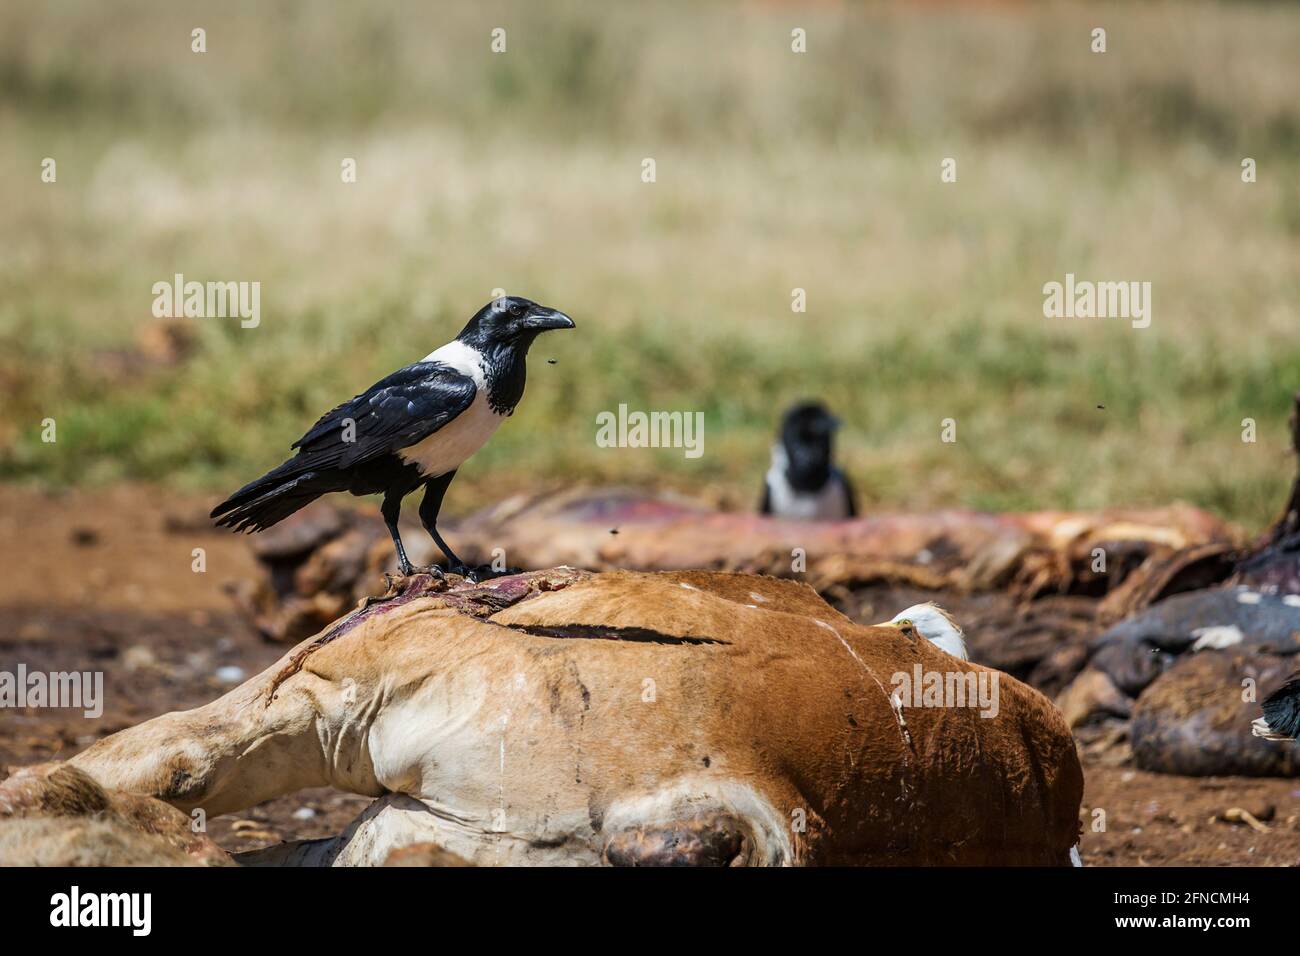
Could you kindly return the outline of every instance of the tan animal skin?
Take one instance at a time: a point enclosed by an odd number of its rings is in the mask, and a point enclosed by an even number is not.
[[[20,767],[0,783],[0,866],[233,866],[232,858],[205,835],[194,831],[191,819],[173,807],[147,796],[108,790],[77,767],[57,762]]]
[[[327,785],[380,798],[337,840],[284,846],[258,862],[375,865],[401,846],[430,842],[475,864],[737,865],[741,864],[1066,865],[1079,833],[1082,774],[1070,733],[1052,703],[1028,686],[1000,673],[998,716],[988,719],[972,708],[891,706],[891,676],[919,665],[935,671],[992,672],[946,655],[909,628],[863,628],[836,612],[805,584],[763,577],[709,572],[602,573],[558,569],[453,587],[424,575],[406,580],[395,596],[355,612],[230,693],[193,711],[169,713],[99,741],[71,761],[103,784],[219,816],[304,787]]]

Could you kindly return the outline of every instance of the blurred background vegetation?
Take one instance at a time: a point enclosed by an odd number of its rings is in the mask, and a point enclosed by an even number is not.
[[[1292,471],[1284,424],[1300,366],[1300,8],[1288,5],[1169,3],[872,6],[781,3],[161,3],[84,1],[0,5],[0,478],[51,485],[147,480],[186,490],[226,491],[276,464],[319,413],[453,336],[497,286],[567,310],[580,328],[538,340],[526,402],[454,486],[449,512],[545,482],[626,481],[704,494],[725,505],[752,508],[784,403],[820,395],[846,420],[841,452],[868,508],[962,505],[997,509],[1195,502],[1257,528],[1280,509]],[[161,338],[150,286],[181,271],[188,279],[261,281],[261,325],[197,318]],[[595,415],[618,406],[706,412],[705,455],[595,447]],[[1070,272],[1081,278],[1153,282],[1153,322],[1044,319],[1042,285]],[[1108,53],[1089,52],[1094,26],[1107,28]],[[42,158],[57,159],[58,183],[39,182]],[[942,158],[957,158],[958,182],[940,183]],[[958,443],[940,442],[941,419],[958,420]],[[507,29],[507,53],[489,52],[492,28]],[[790,52],[791,28],[807,30],[807,54]],[[1258,183],[1241,183],[1241,159],[1258,161]],[[358,182],[340,182],[342,158],[357,159]],[[791,313],[792,288],[807,289],[807,313]],[[192,28],[207,30],[207,53],[190,52]],[[57,444],[39,440],[44,417],[57,420]],[[656,159],[658,182],[641,183],[642,158]],[[1245,417],[1258,421],[1259,443],[1241,442]]]

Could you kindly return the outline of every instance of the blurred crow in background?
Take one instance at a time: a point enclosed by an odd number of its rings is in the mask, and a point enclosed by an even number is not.
[[[852,485],[832,463],[833,435],[841,423],[821,404],[814,401],[793,405],[785,414],[777,442],[772,449],[771,465],[767,473],[760,511],[764,514],[797,519],[840,520],[856,516],[856,505]]]

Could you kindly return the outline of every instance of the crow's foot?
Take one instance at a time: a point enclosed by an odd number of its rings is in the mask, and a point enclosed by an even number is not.
[[[426,567],[421,567],[408,564],[404,567],[399,566],[399,578],[407,578],[420,575],[430,575],[445,581],[448,575],[460,576],[474,583],[478,582],[481,569],[477,568],[456,561],[449,563],[445,569],[437,565],[430,565]]]
[[[366,598],[362,606],[368,607],[373,604],[386,602],[402,596],[407,592],[413,578],[425,575],[433,577],[444,585],[438,590],[445,590],[447,586],[447,580],[443,571],[437,567],[424,568],[411,566],[406,569],[395,572],[384,571],[383,576],[387,591],[382,595],[373,595]]]
[[[463,564],[462,562],[455,561],[449,563],[448,572],[462,577],[467,581],[473,583],[477,583],[481,580],[480,575],[481,569]]]
[[[436,565],[430,565],[426,567],[410,566],[402,570],[403,576],[409,577],[419,575],[431,575],[440,579],[445,579],[446,575],[443,569]],[[458,573],[453,568],[451,573]]]
[[[460,576],[470,583],[479,583],[494,578],[523,573],[521,568],[506,568],[498,570],[489,564],[471,566],[459,561],[450,562],[445,569],[436,565],[421,567],[409,565],[399,571],[400,577],[410,577],[422,574],[429,574],[445,580],[448,575]]]
[[[471,568],[466,567],[461,570],[454,571],[457,573],[463,573],[467,579],[477,582],[487,581],[493,579],[525,573],[522,568],[508,567],[498,569],[489,563]]]

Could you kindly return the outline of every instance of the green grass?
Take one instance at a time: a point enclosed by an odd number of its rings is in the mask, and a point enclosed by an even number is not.
[[[743,507],[753,502],[782,405],[821,395],[847,420],[841,451],[870,507],[1093,507],[1189,500],[1256,527],[1280,508],[1292,470],[1284,427],[1292,391],[1300,386],[1300,61],[1300,8],[1242,4],[1044,5],[973,11],[669,4],[596,12],[588,5],[377,3],[324,15],[309,4],[77,4],[0,10],[0,478],[54,484],[147,480],[224,491],[271,467],[320,412],[448,339],[498,285],[566,309],[580,328],[538,340],[525,403],[457,483],[449,507],[460,511],[512,490],[582,479],[665,485]],[[180,365],[141,365],[130,358],[150,323],[151,285],[180,271],[188,278],[261,281],[262,325],[242,330],[235,319],[192,320],[196,351]],[[1064,276],[1153,282],[1154,323],[1043,319],[1041,286]],[[705,412],[705,454],[595,447],[596,414],[619,406]],[[1106,24],[1110,52],[1088,53],[1088,30]],[[487,52],[492,27],[508,28],[509,53]],[[789,53],[790,27],[808,29],[809,53]],[[958,158],[958,183],[939,184],[939,159]],[[209,53],[189,53],[189,30],[207,28]],[[340,183],[339,160],[357,158],[359,182]],[[58,184],[38,182],[44,156],[58,160]],[[1258,160],[1259,182],[1240,183],[1241,157]],[[790,312],[791,288],[807,289],[808,313]],[[657,159],[658,182],[639,182],[643,156]],[[1259,443],[1242,444],[1241,419],[1258,421]],[[958,443],[939,441],[943,418],[958,420]],[[40,442],[40,422],[57,420],[58,442]]]

